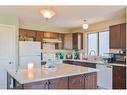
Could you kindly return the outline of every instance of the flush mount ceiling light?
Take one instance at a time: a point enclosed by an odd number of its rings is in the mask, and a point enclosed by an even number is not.
[[[83,23],[82,28],[86,30],[86,28],[87,30],[89,26],[86,22],[86,20],[84,20],[84,25]]]
[[[50,19],[56,14],[53,9],[49,8],[50,9],[46,8],[48,9],[41,9],[40,12],[43,16],[45,19]]]

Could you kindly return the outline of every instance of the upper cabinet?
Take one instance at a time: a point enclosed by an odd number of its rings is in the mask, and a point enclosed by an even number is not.
[[[36,39],[36,31],[32,30],[24,29],[19,29],[19,40],[22,41],[35,41]]]
[[[69,34],[64,34],[64,49],[72,49],[72,34],[68,33]]]
[[[36,41],[44,42],[43,41],[43,32],[37,31],[36,34]]]
[[[121,25],[121,32],[122,30],[121,37],[121,41],[122,39],[121,44],[121,48],[126,49],[126,24],[125,23]]]
[[[26,33],[25,29],[19,29],[19,40],[21,41],[25,41],[26,35],[27,37],[27,31]]]
[[[122,24],[121,24],[110,26],[110,37],[109,35],[110,41],[109,39],[110,42],[110,46],[109,44],[111,50],[112,49],[126,49],[126,24],[124,23]]]
[[[55,39],[57,39],[59,34],[59,33],[48,32],[44,32],[44,38]]]
[[[83,33],[73,33],[72,36],[72,45],[73,49],[78,49],[76,50],[83,49]]]

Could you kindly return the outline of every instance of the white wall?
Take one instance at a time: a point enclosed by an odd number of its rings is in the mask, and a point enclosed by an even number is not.
[[[37,30],[42,31],[54,32],[63,33],[69,33],[71,31],[68,29],[55,27],[56,26],[50,26],[42,24],[40,25],[28,23],[20,23],[20,26],[18,27],[25,29]]]

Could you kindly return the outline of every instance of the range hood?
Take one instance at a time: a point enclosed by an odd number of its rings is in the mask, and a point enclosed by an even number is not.
[[[57,39],[45,39],[47,38],[43,39],[43,42],[46,43],[61,43],[63,42]]]

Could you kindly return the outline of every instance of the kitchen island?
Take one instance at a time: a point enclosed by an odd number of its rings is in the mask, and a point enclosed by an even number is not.
[[[7,88],[10,89],[96,89],[97,85],[97,69],[85,67],[72,65],[66,64],[57,64],[54,69],[48,69],[43,65],[38,67],[32,68],[34,69],[29,71],[27,68],[19,68],[19,69],[16,73],[15,70],[7,70]]]

